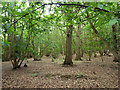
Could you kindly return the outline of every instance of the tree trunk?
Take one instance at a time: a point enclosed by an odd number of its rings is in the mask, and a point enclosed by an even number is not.
[[[65,42],[64,44],[65,40],[65,39],[63,35],[65,32],[63,34],[62,30],[60,30],[61,34],[61,39],[62,37],[61,44],[62,42],[61,47],[61,54],[64,55],[65,55]]]
[[[89,59],[89,61],[91,61],[92,51],[88,51]]]
[[[14,46],[13,47],[13,69],[16,69],[18,66],[18,62],[16,56],[16,45],[15,47],[16,41],[16,37],[14,33],[13,34],[13,41],[12,42]],[[16,26],[14,22],[14,32],[16,32]],[[15,21],[16,21],[15,17],[14,20]],[[16,4],[16,3],[15,2],[15,4]]]
[[[64,65],[73,65],[72,58],[72,33],[73,25],[69,25],[69,27],[67,29],[67,33],[66,46],[66,54],[65,58]]]
[[[12,57],[12,47],[9,47],[13,44],[10,44],[10,46],[7,46],[7,50],[8,60],[11,60],[12,59],[11,55]],[[8,35],[7,41],[12,43],[13,37],[13,36],[10,32]],[[11,16],[11,20],[10,21],[12,25],[12,14]]]
[[[24,28],[24,24],[22,24],[22,29],[20,37],[20,45],[23,41],[23,34]],[[23,50],[22,52],[20,47],[19,54],[19,60],[22,59],[23,55]]]
[[[40,61],[42,56],[41,54],[40,56],[40,50],[39,45],[36,45],[35,50],[35,51],[38,53],[34,55],[34,61]]]
[[[20,68],[20,66],[21,66],[23,62],[25,57],[27,57],[27,50],[29,45],[30,39],[32,32],[30,30],[28,33],[28,39],[26,41],[27,44],[24,52],[24,55],[22,56],[23,60],[21,60],[20,65],[19,63],[18,68]]]
[[[117,34],[116,36],[117,30],[117,23],[113,25],[112,28],[113,35],[114,47],[115,50],[118,51],[117,44]],[[117,58],[118,57],[114,56],[114,60],[117,60]]]
[[[103,62],[104,51],[101,50],[99,51],[102,62]]]
[[[16,48],[15,44],[16,42],[15,35],[13,33],[13,38],[12,42],[13,46],[14,44],[12,52],[13,57],[12,61],[13,61],[12,65],[13,63],[13,69],[16,69],[18,66],[18,62],[16,56]],[[16,31],[16,28],[14,24],[14,31]]]
[[[34,51],[35,49],[34,60],[34,61],[38,61],[38,46],[36,44]],[[37,54],[36,55],[36,53],[37,53]]]
[[[7,48],[8,46],[5,45],[3,46],[4,50],[4,55],[2,59],[2,61],[8,61],[7,52],[8,51]],[[4,34],[4,44],[6,41],[6,34]]]
[[[7,45],[8,46],[4,46],[4,52],[3,61],[9,61],[11,57],[11,50],[9,46]],[[10,34],[8,34],[7,41],[7,42],[11,42]],[[6,41],[6,34],[4,34],[4,44]],[[11,17],[10,20],[11,18],[10,23],[12,23],[12,15]],[[5,13],[5,18],[6,16],[6,11]],[[7,30],[6,29],[6,31],[7,31]]]
[[[41,52],[42,52],[41,49],[40,50],[38,43],[36,46],[34,43],[34,36],[32,42],[33,51],[36,51],[32,53],[34,54],[33,55],[34,61],[40,61],[42,57],[43,56]]]
[[[81,57],[85,56],[84,55],[84,50],[82,48],[81,53]]]
[[[83,60],[81,58],[80,47],[81,43],[80,45],[81,40],[80,39],[81,29],[81,25],[79,23],[78,28],[78,30],[76,32],[76,48],[77,46],[76,50],[77,48],[76,52],[76,56],[75,60]]]

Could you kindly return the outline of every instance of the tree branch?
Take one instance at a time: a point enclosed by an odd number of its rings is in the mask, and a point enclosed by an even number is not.
[[[65,6],[69,5],[80,6],[80,8],[88,8],[89,6],[77,4],[66,4],[54,3],[47,3],[49,4],[44,4],[41,6],[32,11],[32,13],[38,9],[39,9],[45,6],[46,5],[54,5],[52,4],[56,5]],[[27,13],[21,17],[11,24],[11,26],[16,23],[21,19],[26,16],[30,14],[31,13]],[[95,9],[97,9],[98,11],[111,12],[104,9],[101,9],[96,7]]]
[[[88,20],[95,34],[98,34],[98,32],[94,26],[90,19]],[[88,12],[89,11],[85,11],[87,12],[87,18],[91,17],[90,16]]]

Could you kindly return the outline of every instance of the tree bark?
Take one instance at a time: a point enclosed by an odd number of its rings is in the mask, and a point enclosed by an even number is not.
[[[88,52],[89,57],[89,61],[91,61],[92,53],[92,51],[90,49]]]
[[[11,57],[11,50],[10,47],[8,45],[4,46],[4,56],[3,56],[3,61],[9,61]],[[6,32],[5,32],[5,34],[3,35],[4,36],[4,43],[6,43],[6,38],[7,38],[7,42],[11,42],[11,38],[10,37],[11,35],[8,33],[8,37],[6,37]],[[12,16],[10,17],[10,22],[12,24]],[[6,12],[5,12],[5,17],[6,17]],[[6,31],[7,31],[7,30]]]
[[[22,24],[22,29],[20,37],[20,45],[23,41],[23,34],[24,28],[24,24]],[[23,54],[23,50],[22,52],[20,47],[19,52],[19,61],[17,62],[19,62],[21,58],[22,60]]]
[[[67,35],[66,39],[67,37],[66,44],[66,53],[65,60],[63,64],[66,65],[73,65],[72,58],[72,33],[73,25],[69,25],[69,27],[67,27]]]
[[[81,25],[79,23],[78,28],[78,30],[76,32],[76,48],[77,46],[76,50],[77,48],[76,52],[76,56],[75,60],[82,60],[81,57],[80,49],[81,43],[80,45],[81,40],[80,39],[81,29]]]
[[[8,61],[7,56],[7,47],[9,47],[5,45],[3,46],[4,50],[4,54],[2,60],[3,61]],[[4,36],[4,44],[6,41],[6,34],[2,35]]]
[[[16,42],[16,38],[14,33],[12,34],[13,36],[13,41],[12,42],[14,46],[13,47],[13,69],[16,69],[18,66],[18,62],[16,56],[16,45],[15,47]],[[16,25],[14,23],[14,32],[16,32]],[[15,17],[14,20],[15,22]]]
[[[26,41],[27,44],[25,49],[24,54],[22,57],[23,58],[27,57],[27,51],[29,44],[32,32],[30,30],[28,33],[28,39]],[[22,64],[24,60],[25,59],[21,60],[20,65],[19,63],[18,67],[19,69]],[[30,29],[30,28],[29,27],[29,29]]]
[[[18,67],[18,63],[16,55],[16,37],[14,33],[12,33],[13,37],[13,42],[12,40],[13,46],[13,69],[16,69]],[[14,32],[16,32],[16,24],[14,22]],[[16,7],[16,3],[15,1],[15,5]],[[15,17],[14,20],[15,21],[16,21]]]
[[[117,34],[116,36],[117,32],[117,23],[113,25],[112,28],[113,36],[114,48],[117,52],[118,51],[117,42]],[[117,60],[117,57],[114,56],[114,60]]]

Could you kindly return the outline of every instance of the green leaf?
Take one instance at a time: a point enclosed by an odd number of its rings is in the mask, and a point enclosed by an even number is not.
[[[6,29],[8,29],[10,27],[10,23],[7,23],[6,25]]]
[[[33,11],[29,11],[30,15],[32,12]]]
[[[49,11],[51,11],[51,8],[49,8]]]
[[[14,35],[17,35],[18,33],[14,31],[14,33],[13,31]]]
[[[21,15],[21,13],[17,11],[14,11],[13,14],[19,16],[17,15]]]
[[[85,76],[81,73],[81,74],[76,75],[77,78],[81,78]]]
[[[110,20],[109,23],[110,26],[114,25],[117,21],[117,18],[114,18]]]
[[[2,45],[6,45],[5,44],[2,40],[1,43]]]
[[[9,15],[10,14],[12,14],[14,13],[10,10],[8,10]]]
[[[118,19],[119,25],[120,23],[120,19]]]
[[[90,11],[92,7],[91,6],[86,9],[88,11]]]
[[[7,17],[2,17],[2,22],[10,21],[9,20],[9,18]]]
[[[99,3],[98,8],[103,9],[103,5],[100,5]]]
[[[30,76],[37,76],[39,74],[35,73],[31,73],[33,74],[30,74]]]

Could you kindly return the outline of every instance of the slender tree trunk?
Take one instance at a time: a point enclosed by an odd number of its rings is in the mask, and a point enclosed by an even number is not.
[[[38,44],[37,44],[34,49],[36,52],[36,54],[34,56],[34,61],[40,61],[42,57],[42,53],[41,52]]]
[[[117,42],[117,34],[116,36],[117,30],[117,23],[113,25],[112,28],[113,35],[114,47],[115,50],[118,51]],[[118,58],[114,56],[114,61],[118,60],[116,59]]]
[[[88,53],[89,57],[89,61],[91,61],[92,51],[89,50]]]
[[[16,42],[16,37],[14,33],[13,34],[13,42],[12,40],[13,46],[13,69],[16,69],[18,67],[18,63],[16,55],[16,44],[15,46]],[[14,22],[14,32],[16,32],[16,26]],[[15,21],[16,21],[15,17],[14,20]],[[16,3],[15,4],[16,6]]]
[[[11,50],[9,46],[7,45],[8,46],[4,46],[4,53],[3,60],[5,61],[9,61],[11,57]],[[11,40],[10,35],[8,32],[8,37],[5,36],[7,35],[5,33],[4,36],[4,44],[6,41],[6,37],[7,38],[7,43],[8,42],[11,42],[10,38]],[[12,23],[12,15],[11,18],[10,22]],[[7,14],[6,13],[5,11],[5,18]]]
[[[72,33],[73,25],[69,25],[69,27],[67,27],[67,33],[66,46],[66,54],[65,58],[64,65],[72,65],[73,64],[72,59]]]
[[[76,54],[76,48],[74,47],[72,48],[73,52],[72,50],[72,55]],[[76,46],[76,44],[75,39],[71,39],[74,41],[72,41],[75,46]]]
[[[8,55],[7,59],[10,60],[12,59],[11,54],[12,56],[11,47],[9,46],[7,46],[7,55]],[[12,42],[12,35],[10,34],[8,34],[8,39],[7,40],[8,42]],[[11,45],[11,44],[10,43],[10,45]]]
[[[28,32],[28,39],[26,41],[27,44],[25,49],[24,54],[22,57],[23,58],[27,57],[27,50],[29,45],[30,39],[32,32],[30,32],[32,31]],[[20,67],[22,64],[24,60],[25,59],[21,60],[21,62],[19,64],[17,68],[21,68]]]
[[[99,53],[100,53],[100,57],[101,57],[103,63],[103,61],[104,51],[100,50]]]
[[[16,39],[14,33],[11,35],[13,35],[13,41],[12,39],[13,49],[13,53],[12,51],[13,57],[13,69],[16,69],[18,66],[18,62],[16,56],[16,48],[15,43],[16,45]],[[14,32],[16,31],[16,27],[14,23]],[[15,20],[14,19],[14,21],[15,21]]]
[[[7,46],[4,45],[3,47],[4,49],[4,55],[2,59],[2,61],[7,61]],[[6,41],[6,34],[4,34],[4,44]]]
[[[34,29],[30,27],[32,26],[31,20],[33,19],[32,13],[30,19],[29,17],[29,22],[31,26],[29,26],[28,30],[29,28],[28,35],[28,39],[26,41],[27,44],[24,51],[24,55],[21,57],[23,58],[20,63],[19,62],[18,68],[20,68],[23,62],[25,57],[27,57],[27,54],[28,50],[27,50],[29,46],[32,33],[31,29]]]
[[[84,50],[82,48],[81,52],[81,56],[82,58],[84,54]]]
[[[32,44],[33,52],[34,50],[35,51],[34,38],[33,36],[32,40]],[[35,56],[35,52],[34,51],[33,53],[33,55],[34,61],[36,57]]]
[[[64,55],[65,55],[65,43],[64,45],[65,39],[63,35],[65,33],[66,35],[66,32],[63,33],[60,29],[61,33],[61,38],[62,36],[61,44],[62,42],[61,47],[61,54]]]
[[[114,46],[115,49],[118,50],[117,43],[117,34],[116,36],[117,32],[117,22],[116,24],[112,26],[113,31],[112,29],[113,33]]]
[[[38,46],[36,45],[34,51],[35,49],[36,54],[35,52],[34,58],[34,61],[37,61],[38,59]]]
[[[40,61],[43,56],[43,49],[42,51],[40,46],[39,51],[39,59]]]
[[[24,29],[24,25],[23,23],[22,27],[23,25],[20,37],[20,45],[23,41],[23,33]],[[21,58],[22,59],[23,54],[23,50],[22,52],[20,47],[19,54],[19,62]]]
[[[10,46],[7,47],[8,52],[7,50],[8,57],[8,60],[12,60],[13,59],[12,52],[12,47],[9,47],[12,46],[13,35],[10,33],[8,33],[8,36],[7,41],[12,43],[10,45]],[[12,26],[12,22],[13,18],[11,14],[11,19],[10,22]],[[11,58],[11,56],[12,56],[12,57]]]
[[[82,60],[81,57],[80,49],[81,43],[80,45],[81,40],[80,39],[81,29],[81,25],[79,23],[78,28],[78,30],[76,32],[76,48],[77,46],[76,50],[77,48],[76,52],[76,56],[75,60]]]

